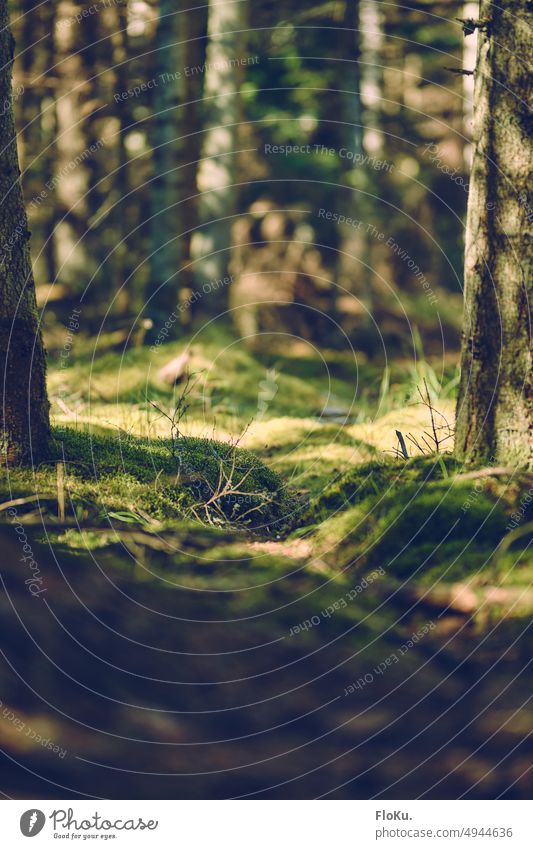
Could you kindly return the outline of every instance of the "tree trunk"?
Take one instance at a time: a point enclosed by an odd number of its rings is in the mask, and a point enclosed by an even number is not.
[[[367,197],[360,189],[368,191],[363,172],[356,167],[363,154],[363,119],[361,98],[360,39],[360,0],[346,0],[341,7],[342,18],[339,22],[337,61],[335,65],[338,72],[334,91],[328,91],[326,103],[327,108],[326,117],[331,120],[330,133],[337,151],[343,151],[339,161],[341,182],[346,188],[339,188],[336,208],[347,218],[356,218],[365,222],[369,220]],[[347,291],[357,295],[366,294],[370,275],[365,263],[368,259],[367,240],[364,230],[356,230],[343,223],[337,226],[339,251],[337,256],[336,281],[341,288],[340,295]]]
[[[116,141],[117,170],[114,176],[114,207],[110,215],[111,231],[117,240],[116,246],[108,263],[108,274],[110,271],[116,292],[117,314],[126,316],[132,313],[133,295],[132,276],[138,260],[137,251],[138,234],[132,234],[136,221],[134,205],[135,199],[131,193],[130,165],[126,142],[126,128],[134,122],[131,105],[128,99],[121,102],[114,116],[118,122]],[[130,67],[128,61],[131,55],[128,31],[128,10],[126,5],[118,5],[114,10],[116,17],[115,30],[112,35],[113,53],[113,67],[115,92],[119,94],[128,90]]]
[[[232,218],[237,210],[237,191],[235,185],[237,134],[241,115],[239,92],[242,71],[245,4],[211,1],[209,7],[204,97],[206,120],[201,162],[198,170],[199,208],[200,227],[193,236],[191,249],[194,260],[195,287],[201,292],[203,284],[221,280],[226,277],[230,259]],[[209,296],[209,304],[200,303],[201,308],[213,314],[226,306],[228,297],[227,286],[219,286]]]
[[[11,80],[14,51],[14,41],[9,28],[7,0],[0,0],[0,101],[3,105],[0,116],[0,340],[2,422],[2,453],[9,464],[30,464],[45,452],[49,437],[49,407],[46,390],[45,371],[45,355],[39,325],[35,297],[35,289],[30,260],[28,224],[21,191],[15,127],[11,99],[12,91]]]
[[[178,152],[180,189],[182,193],[181,208],[181,220],[184,224],[181,242],[183,266],[181,273],[180,294],[193,286],[193,279],[191,247],[192,237],[198,223],[198,210],[197,181],[199,165],[198,145],[201,138],[201,104],[205,74],[191,71],[205,66],[206,56],[207,6],[203,0],[195,0],[188,3],[187,13],[181,16],[183,29],[183,54],[185,73],[185,83],[183,95],[183,103],[179,113],[179,122],[181,139]]]
[[[55,66],[52,72],[55,80],[55,92],[57,124],[57,136],[55,148],[56,159],[44,195],[46,199],[52,192],[56,209],[56,251],[58,266],[58,282],[68,287],[74,295],[80,294],[97,270],[98,264],[91,240],[92,232],[86,232],[89,215],[87,193],[89,186],[89,170],[91,163],[85,140],[85,122],[80,118],[84,107],[84,88],[79,83],[85,79],[81,49],[87,42],[86,19],[80,27],[73,18],[73,8],[70,0],[58,0],[55,4],[57,23],[55,35]],[[41,200],[38,196],[29,203],[30,217]],[[82,6],[76,5],[75,11],[80,14]],[[88,300],[93,292],[89,291]]]
[[[79,25],[73,52],[79,52],[82,85],[78,89],[78,110],[75,116],[83,141],[86,190],[83,206],[84,216],[82,224],[84,229],[82,238],[94,264],[94,274],[86,277],[89,286],[84,298],[91,311],[96,313],[96,326],[99,326],[103,303],[110,303],[115,295],[117,281],[113,277],[113,252],[116,247],[116,234],[110,225],[112,218],[110,211],[115,200],[115,183],[116,175],[112,173],[117,159],[118,133],[111,129],[113,121],[109,106],[113,103],[115,77],[110,65],[113,44],[106,34],[118,26],[115,6],[102,4],[97,14],[91,12],[95,7],[91,0],[82,0],[79,13],[89,12]],[[116,302],[112,309],[116,312]]]
[[[176,187],[179,176],[177,169],[179,137],[183,131],[177,122],[183,71],[179,64],[182,54],[179,44],[183,14],[178,12],[172,0],[162,0],[159,4],[159,19],[156,37],[156,85],[154,89],[154,113],[152,134],[154,179],[151,185],[150,262],[150,281],[146,291],[147,313],[154,321],[154,335],[173,311],[178,301],[178,274],[182,257],[180,242],[180,194]]]
[[[42,139],[41,158],[42,164],[41,169],[45,176],[45,182],[50,179],[55,166],[57,154],[56,144],[57,132],[57,116],[54,85],[52,85],[48,95],[41,98],[41,125]],[[43,222],[43,244],[42,251],[45,282],[55,284],[57,276],[56,234],[57,214],[57,205],[54,191],[51,191],[46,207],[46,215]],[[56,22],[56,7],[54,3],[42,5],[40,11],[43,21],[45,37],[42,43],[43,59],[43,68],[36,84],[44,88],[46,76],[51,74],[56,60],[55,30]]]
[[[530,38],[531,24],[527,0],[509,0],[504,9],[484,0],[480,7],[480,21],[486,22],[479,34],[475,88],[473,137],[474,149],[468,206],[465,252],[465,297],[462,354],[462,371],[457,410],[456,451],[459,457],[469,462],[525,466],[533,463],[532,431],[533,409],[531,353],[531,232],[532,204],[528,190],[531,180],[530,117],[527,112],[529,68],[533,57]]]
[[[56,219],[55,194],[53,190],[41,195],[44,185],[53,173],[56,158],[55,141],[57,134],[53,79],[55,60],[55,4],[49,3],[37,7],[33,0],[22,0],[19,5],[20,17],[17,21],[18,32],[14,29],[18,52],[14,70],[14,88],[22,92],[15,108],[15,119],[18,115],[18,150],[22,176],[23,194],[28,199],[40,199],[27,209],[31,229],[35,277],[43,282],[51,283],[55,281],[57,272],[54,234]]]
[[[152,192],[151,268],[150,282],[147,288],[147,314],[154,319],[154,331],[146,337],[148,341],[157,335],[161,326],[174,311],[179,300],[186,300],[191,293],[192,280],[191,261],[191,238],[197,223],[197,196],[196,183],[199,155],[199,114],[204,76],[200,69],[205,65],[205,38],[207,27],[207,12],[205,4],[199,0],[193,0],[187,11],[178,14],[172,2],[162,4],[160,8],[160,24],[157,35],[157,70],[154,94],[153,156],[155,176]],[[185,323],[187,311],[180,311],[180,323]],[[174,332],[180,331],[179,323],[174,322]]]

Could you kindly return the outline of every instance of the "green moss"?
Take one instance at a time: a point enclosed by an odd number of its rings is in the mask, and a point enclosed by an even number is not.
[[[204,420],[206,408],[214,414],[219,425],[243,427],[261,411],[261,423],[280,416],[306,418],[319,417],[326,406],[338,407],[348,412],[352,421],[363,422],[404,405],[408,399],[418,398],[416,390],[425,377],[441,399],[446,397],[454,371],[453,365],[435,373],[420,351],[417,366],[406,369],[405,363],[392,364],[390,368],[354,359],[353,353],[321,349],[320,356],[314,348],[282,344],[268,352],[252,352],[237,339],[229,327],[218,321],[201,328],[198,332],[152,350],[149,346],[112,351],[113,334],[100,333],[97,342],[80,334],[67,361],[59,356],[63,342],[54,350],[50,339],[48,378],[51,401],[57,392],[69,407],[85,410],[90,395],[91,409],[108,406],[108,417],[116,413],[110,405],[138,405],[147,413],[146,396],[164,406],[175,397],[175,387],[169,387],[158,378],[158,371],[167,362],[187,349],[191,352],[190,370],[200,377],[191,399],[190,419],[197,417]],[[387,391],[383,392],[383,371],[387,371]],[[54,415],[59,412],[52,402]],[[268,384],[267,395],[264,388],[265,380]]]
[[[510,513],[519,494],[513,482],[487,478],[476,480],[435,478],[435,467],[429,466],[427,461],[414,464],[407,476],[412,480],[399,479],[380,494],[370,490],[365,478],[357,493],[358,503],[324,524],[319,534],[329,549],[335,536],[338,542],[334,556],[337,562],[358,572],[381,565],[390,578],[402,581],[413,580],[427,584],[443,581],[454,582],[474,577],[478,581],[497,581],[508,574],[512,557],[499,558],[497,554],[499,545],[508,532]],[[513,582],[519,582],[518,571],[531,570],[524,558],[517,563],[514,557],[515,571]],[[383,481],[377,468],[374,480]]]
[[[66,470],[65,487],[69,507],[81,521],[96,521],[106,516],[124,523],[144,524],[151,519],[162,521],[194,516],[215,524],[231,523],[257,529],[278,530],[290,521],[296,506],[279,476],[265,465],[251,452],[209,439],[185,438],[175,441],[159,439],[152,440],[127,435],[107,436],[66,428],[55,428],[49,461],[34,471],[10,472],[5,488],[9,494],[6,498],[35,492],[45,499],[57,494],[56,461],[64,461]],[[206,510],[203,505],[211,501]]]
[[[319,521],[325,519],[333,513],[344,510],[368,498],[383,497],[389,493],[414,482],[420,483],[443,478],[442,460],[448,475],[460,468],[460,463],[452,455],[442,454],[439,460],[436,456],[430,457],[421,456],[413,458],[406,462],[392,459],[381,458],[353,467],[330,482],[318,496],[311,501],[306,516],[310,521]]]
[[[437,482],[423,485],[408,485],[393,497],[389,496],[380,504],[376,505],[377,521],[371,535],[372,557],[387,565],[394,575],[402,579],[410,577],[419,572],[427,576],[457,580],[484,567],[505,533],[506,516],[502,506],[483,493],[467,508],[472,487],[448,482]]]

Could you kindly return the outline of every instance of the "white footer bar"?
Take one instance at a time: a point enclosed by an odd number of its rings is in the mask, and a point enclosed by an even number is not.
[[[432,849],[458,847],[532,849],[531,803],[519,801],[207,801],[21,801],[9,801],[0,803],[0,831],[4,847],[82,845],[128,847],[182,847],[188,849],[313,849],[367,849],[371,846],[387,848]],[[35,844],[27,842],[35,836]]]

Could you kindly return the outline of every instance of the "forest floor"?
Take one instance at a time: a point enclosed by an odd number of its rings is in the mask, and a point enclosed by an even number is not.
[[[9,671],[2,675],[2,701],[26,726],[43,729],[70,752],[63,760],[24,740],[12,721],[0,721],[0,746],[6,750],[12,793],[93,795],[147,798],[254,796],[308,797],[523,796],[531,761],[529,692],[525,673],[531,657],[532,565],[530,554],[533,477],[507,469],[464,470],[451,455],[456,363],[360,363],[336,352],[312,352],[307,345],[253,353],[220,330],[191,341],[190,381],[171,389],[158,379],[159,367],[184,350],[184,342],[117,353],[103,337],[97,353],[81,339],[69,359],[50,355],[49,386],[55,430],[54,457],[34,470],[9,472],[2,484],[3,539],[11,556],[2,578],[9,591],[0,612],[6,623]],[[47,589],[40,607],[20,583],[15,520],[29,536]],[[48,675],[38,663],[44,651]]]

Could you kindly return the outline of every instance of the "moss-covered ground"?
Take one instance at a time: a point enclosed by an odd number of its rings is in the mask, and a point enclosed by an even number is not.
[[[33,523],[44,517],[57,539],[84,547],[106,545],[112,536],[133,532],[182,535],[185,528],[194,529],[195,545],[212,533],[223,533],[223,549],[257,547],[258,540],[268,541],[270,562],[288,557],[340,576],[383,566],[390,581],[430,587],[445,583],[523,585],[532,578],[527,538],[514,528],[518,524],[527,530],[533,500],[524,498],[532,484],[527,475],[487,471],[474,477],[453,458],[450,438],[432,453],[430,410],[420,402],[420,389],[429,390],[439,432],[449,437],[457,379],[456,364],[372,364],[338,352],[315,352],[303,344],[254,354],[224,330],[211,328],[196,336],[153,349],[147,347],[119,352],[106,349],[106,337],[100,337],[97,348],[81,338],[68,360],[50,352],[49,386],[54,424],[54,440],[49,460],[32,470],[3,473],[3,501],[36,497],[18,508]],[[186,398],[186,411],[174,431],[170,424],[184,385],[169,388],[157,377],[161,365],[186,350],[190,351],[189,372],[195,375]],[[409,457],[398,456],[397,430],[405,436]],[[65,501],[64,515],[58,520],[58,499]],[[209,541],[214,561],[219,556]]]
[[[61,742],[69,752],[64,762],[48,761],[39,746],[23,745],[12,724],[0,721],[0,745],[11,756],[8,788],[14,796],[45,798],[51,780],[71,792],[135,798],[214,798],[245,794],[309,799],[332,787],[334,797],[474,795],[523,794],[524,763],[530,763],[526,684],[520,672],[531,658],[531,642],[523,638],[533,610],[531,543],[533,476],[508,469],[465,469],[453,458],[451,438],[431,452],[432,419],[417,390],[429,390],[439,439],[448,436],[453,417],[456,365],[398,362],[389,366],[357,361],[333,351],[314,357],[304,345],[254,354],[221,329],[155,350],[110,351],[102,337],[97,356],[82,338],[66,361],[51,349],[49,381],[55,437],[48,457],[34,469],[3,472],[0,534],[5,556],[0,610],[11,667],[0,683],[18,717]],[[170,388],[158,379],[159,367],[191,345],[194,378],[185,415],[171,423],[184,385]],[[20,538],[28,539],[48,605],[39,605],[21,580]],[[54,705],[61,692],[61,714],[43,712],[42,697]],[[403,435],[408,457],[403,456],[396,431]],[[34,698],[17,672],[41,694]],[[20,622],[32,631],[31,649]]]

